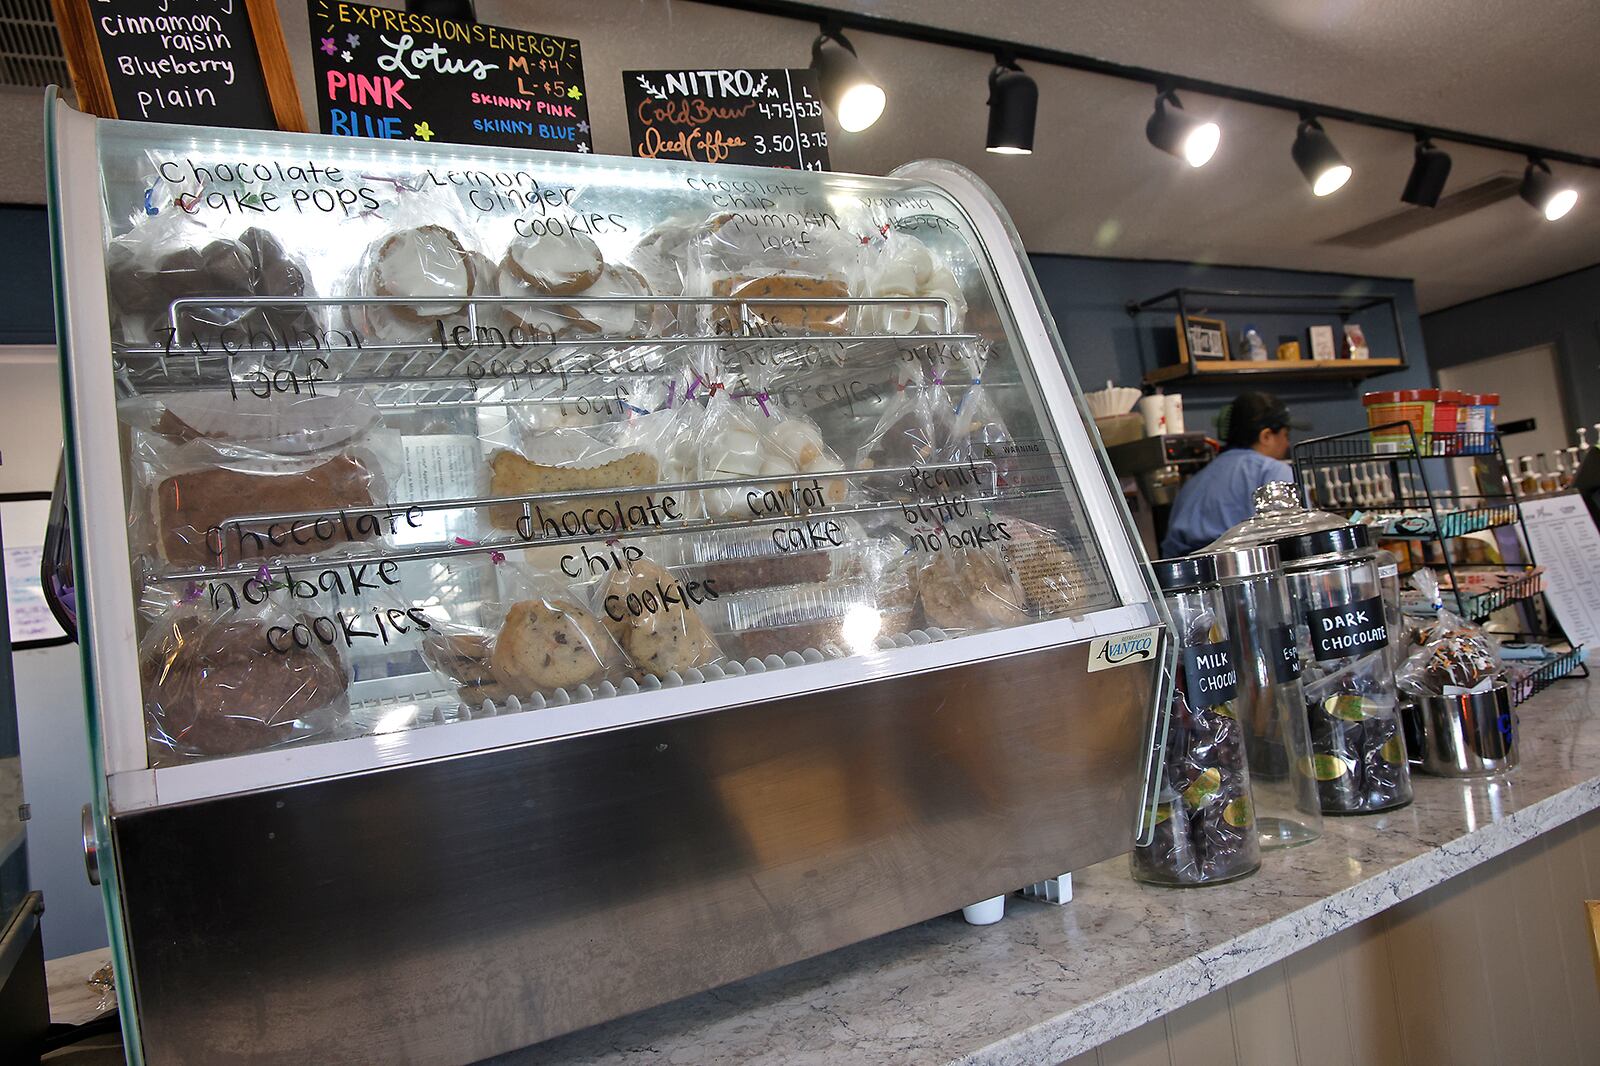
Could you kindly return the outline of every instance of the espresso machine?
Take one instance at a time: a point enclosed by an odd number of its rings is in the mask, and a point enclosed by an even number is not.
[[[1215,455],[1214,446],[1203,431],[1149,436],[1108,448],[1107,452],[1145,547],[1151,558],[1159,557],[1159,545],[1167,530],[1171,507],[1183,482],[1210,461]]]

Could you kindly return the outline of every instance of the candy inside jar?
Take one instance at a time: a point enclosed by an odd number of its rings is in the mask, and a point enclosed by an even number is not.
[[[1243,728],[1235,707],[1239,685],[1238,658],[1229,633],[1213,559],[1204,556],[1155,562],[1154,567],[1175,622],[1181,657],[1166,740],[1159,758],[1160,783],[1151,817],[1154,824],[1152,839],[1135,847],[1132,858],[1133,877],[1151,884],[1182,886],[1220,883],[1248,876],[1260,867],[1260,855]]]
[[[1378,566],[1373,557],[1365,526],[1350,526],[1289,537],[1278,543],[1296,612],[1295,631],[1304,670],[1302,682],[1312,752],[1304,769],[1314,778],[1324,814],[1370,813],[1406,805],[1412,798],[1409,769],[1398,720],[1396,691],[1389,649],[1390,634]]]

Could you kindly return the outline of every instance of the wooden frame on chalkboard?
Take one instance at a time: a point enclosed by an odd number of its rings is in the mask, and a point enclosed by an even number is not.
[[[91,9],[94,0],[50,0],[80,109],[105,118],[118,117],[100,44],[96,36]],[[278,128],[289,132],[308,132],[276,6],[272,0],[244,0],[257,54],[262,68],[266,90]]]

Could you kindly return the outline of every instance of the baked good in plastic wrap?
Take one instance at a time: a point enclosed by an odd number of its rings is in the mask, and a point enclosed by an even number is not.
[[[109,242],[107,249],[107,278],[117,338],[131,344],[160,347],[172,352],[189,352],[225,344],[231,350],[263,348],[262,359],[305,344],[317,344],[317,318],[302,304],[263,306],[252,301],[267,298],[296,300],[317,295],[304,263],[268,231],[254,226],[233,234],[199,221],[184,211],[168,210],[138,220],[130,232]],[[237,299],[233,304],[185,305],[176,316],[176,334],[170,309],[173,301],[201,297]]]
[[[730,486],[700,490],[702,511],[711,519],[755,519],[805,510],[814,511],[843,504],[848,494],[848,479],[818,476],[844,469],[837,455],[828,447],[816,425],[803,417],[785,415],[763,397],[732,396],[724,389],[713,389],[697,429],[698,481],[729,480]],[[777,477],[791,479],[787,481],[753,480]]]
[[[1232,700],[1204,706],[1190,700],[1187,672],[1180,670],[1175,684],[1166,740],[1159,759],[1160,782],[1154,811],[1155,832],[1149,843],[1136,845],[1131,860],[1135,878],[1157,885],[1200,885],[1234,880],[1254,872],[1261,863],[1252,805],[1244,735]],[[1185,646],[1215,644],[1223,635],[1210,609],[1191,610],[1170,600]]]
[[[273,459],[225,459],[201,444],[190,444],[160,454],[144,467],[142,480],[149,486],[149,512],[155,547],[165,562],[175,565],[215,564],[220,553],[228,562],[325,553],[349,542],[381,540],[409,520],[405,509],[371,512],[386,497],[386,483],[377,459],[365,449],[348,449],[331,455]],[[321,513],[320,517],[240,525],[227,520],[243,514],[291,514]]]
[[[505,307],[533,336],[560,338],[595,335],[623,339],[658,335],[661,321],[657,305],[648,299],[656,294],[643,274],[624,262],[608,263],[597,244],[584,233],[571,231],[513,236],[498,265],[499,295],[516,300]]]
[[[324,453],[358,442],[379,422],[382,413],[363,389],[343,389],[336,385],[322,385],[313,393],[278,395],[259,403],[241,402],[225,392],[203,391],[134,397],[119,402],[118,414],[120,421],[175,445],[202,442],[220,456],[237,458],[309,456]]]
[[[698,228],[690,243],[686,291],[750,302],[700,307],[698,319],[705,331],[721,335],[757,334],[775,336],[848,334],[855,325],[848,299],[860,289],[859,239],[844,232],[838,219],[829,214],[759,213],[720,213]],[[761,298],[801,301],[811,299],[841,302],[807,303],[762,303]]]
[[[954,632],[1005,628],[1029,621],[1026,593],[998,551],[987,547],[975,548],[946,547],[923,557],[916,578],[924,617],[929,625]]]
[[[1077,615],[1099,590],[1099,586],[1086,571],[1082,558],[1070,547],[1065,538],[1038,524],[1012,516],[996,514],[995,523],[1002,535],[998,542],[999,552],[1023,593],[1023,604],[1031,613],[1046,617],[1059,617]]]
[[[905,558],[893,555],[882,545],[866,544],[852,554],[849,563],[838,563],[831,581],[753,590],[720,597],[716,602],[717,615],[714,624],[724,645],[746,658],[835,649],[842,654],[864,654],[875,649],[880,638],[904,633],[915,626],[915,571]]]
[[[699,606],[719,598],[715,586],[695,578],[676,575],[643,556],[625,559],[601,582],[596,594],[597,611],[632,667],[659,678],[710,665],[722,658],[722,650],[700,615]]]
[[[672,543],[659,549],[660,557],[670,559],[674,569],[711,584],[721,596],[762,588],[827,581],[835,572],[835,558],[849,558],[866,536],[859,524],[848,518],[831,518],[825,514],[746,528],[720,528],[671,538]]]
[[[348,676],[337,626],[324,616],[312,616],[270,597],[257,605],[215,614],[202,602],[177,605],[162,613],[147,632],[139,649],[150,754],[158,765],[276,748],[331,732],[349,713]]]
[[[1404,691],[1423,696],[1457,696],[1487,691],[1504,679],[1504,671],[1494,639],[1481,627],[1443,608],[1437,576],[1426,567],[1411,576],[1413,584],[1434,607],[1437,617],[1419,633],[1418,646],[1411,650],[1396,672],[1396,685]]]
[[[948,454],[950,417],[950,405],[947,392],[939,382],[930,380],[919,365],[903,365],[897,373],[894,392],[885,404],[877,421],[858,447],[856,467],[862,470],[920,467],[938,463]],[[896,474],[887,482],[883,476],[866,479],[878,494],[904,495],[909,482],[905,474]]]
[[[509,563],[494,566],[498,592],[475,602],[444,603],[428,608],[430,627],[419,648],[427,665],[456,684],[463,702],[475,707],[489,699],[502,706],[511,695],[523,701],[534,695],[621,679],[627,672],[623,653],[602,619],[589,605],[593,582],[557,580],[553,574],[535,573]]]
[[[918,303],[863,305],[860,312],[861,332],[900,335],[919,333],[942,334],[960,331],[968,308],[961,286],[943,258],[917,237],[890,227],[883,231],[880,239],[870,241],[864,255],[862,295],[875,298],[914,299]]]

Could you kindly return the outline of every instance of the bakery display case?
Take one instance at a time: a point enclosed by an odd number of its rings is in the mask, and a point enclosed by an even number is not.
[[[47,113],[77,601],[97,786],[93,825],[132,1057],[150,1062],[264,1061],[472,1061],[866,938],[1127,851],[1148,821],[1175,655],[1164,608],[1014,230],[986,187],[955,164],[919,161],[883,178],[94,120],[56,102]]]

